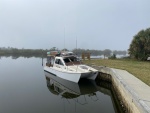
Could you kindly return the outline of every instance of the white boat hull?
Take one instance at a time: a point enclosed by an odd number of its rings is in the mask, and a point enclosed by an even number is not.
[[[57,76],[63,79],[64,79],[77,83],[79,82],[80,78],[85,78],[93,80],[95,80],[98,74],[98,71],[90,72],[80,72],[82,73],[78,72],[70,72],[63,70],[59,70],[53,67],[44,66],[44,71],[45,71],[54,75],[55,76]]]

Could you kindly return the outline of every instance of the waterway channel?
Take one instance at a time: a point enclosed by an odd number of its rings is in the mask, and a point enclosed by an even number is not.
[[[0,113],[118,113],[122,112],[117,105],[117,101],[113,96],[110,83],[104,83],[103,81],[99,81],[81,80],[78,84],[59,78],[48,73],[43,71],[42,62],[41,58],[32,57],[28,58],[22,57],[15,58],[11,57],[1,57],[0,60]]]

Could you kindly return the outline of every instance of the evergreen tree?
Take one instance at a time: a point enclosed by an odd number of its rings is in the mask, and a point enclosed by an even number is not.
[[[150,58],[150,28],[149,28],[145,30],[141,30],[138,34],[134,36],[129,48],[129,53],[131,57],[139,60],[146,60],[149,56]]]

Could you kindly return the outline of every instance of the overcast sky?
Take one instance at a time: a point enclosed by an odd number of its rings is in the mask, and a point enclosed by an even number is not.
[[[49,49],[55,47],[62,49],[65,47],[70,50],[76,47],[76,36],[77,38],[77,44],[78,48],[87,49],[93,49],[102,50],[106,49],[117,50],[127,50],[133,38],[140,30],[145,29],[150,27],[150,0],[0,0],[0,47],[17,47],[15,48]]]

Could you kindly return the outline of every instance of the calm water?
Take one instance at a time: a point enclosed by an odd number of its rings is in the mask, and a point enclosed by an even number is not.
[[[111,92],[111,91],[107,89],[97,85],[94,81],[82,80],[77,84],[69,81],[63,80],[55,76],[50,75],[50,74],[43,71],[41,58],[26,58],[20,57],[16,59],[14,59],[10,57],[4,58],[6,57],[2,57],[1,59],[0,57],[0,113],[116,113],[118,112],[116,108],[117,108],[112,97]]]

